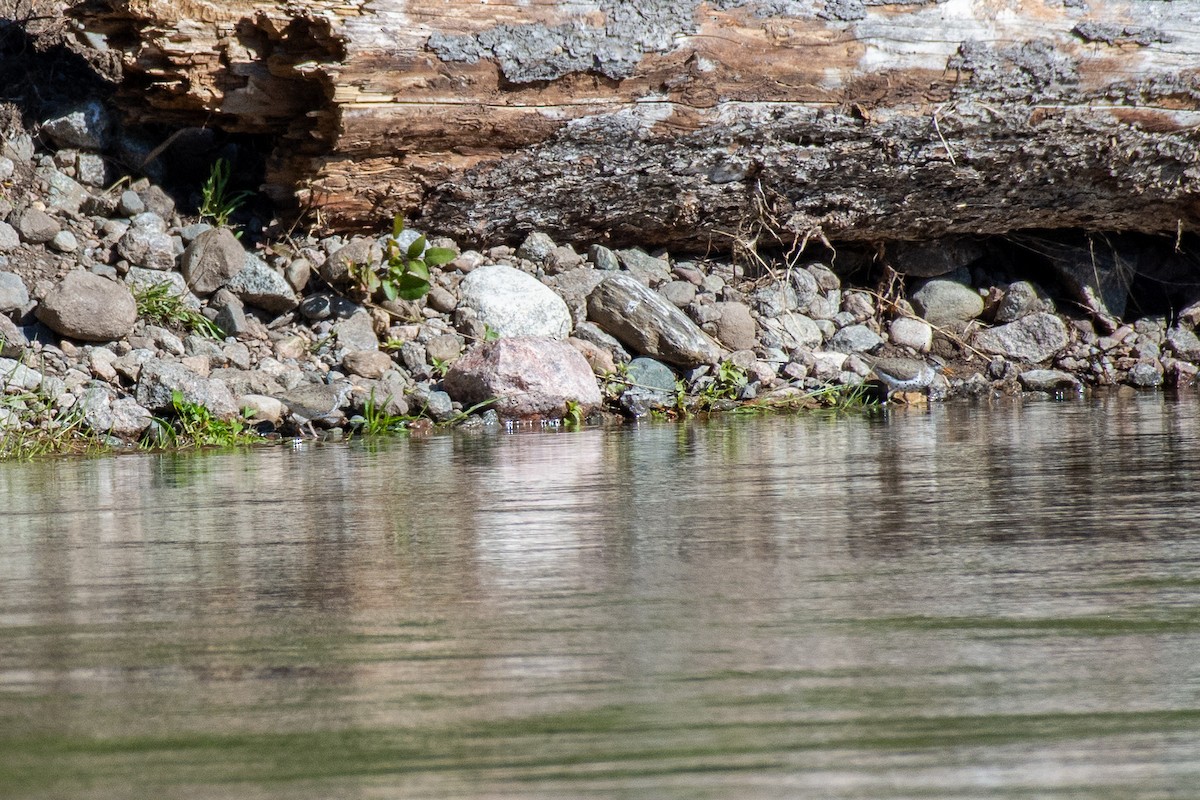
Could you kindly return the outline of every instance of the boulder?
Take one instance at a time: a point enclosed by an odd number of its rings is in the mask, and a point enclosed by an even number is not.
[[[26,285],[18,274],[7,272],[0,272],[0,313],[5,314],[21,308],[28,304],[30,299]]]
[[[60,148],[80,148],[92,150],[102,150],[107,147],[112,126],[112,118],[104,104],[98,100],[89,100],[43,122],[41,132],[46,135]]]
[[[634,351],[677,366],[687,367],[717,363],[720,359],[720,348],[682,312],[663,297],[627,274],[618,272],[607,277],[593,290],[588,299],[588,317]]]
[[[83,270],[71,272],[47,294],[37,309],[38,319],[63,337],[87,341],[110,341],[123,338],[131,332],[137,319],[136,303],[128,287]]]
[[[464,278],[460,286],[460,307],[473,309],[480,321],[501,337],[527,336],[565,339],[571,331],[571,315],[566,303],[552,290],[531,276],[511,267],[493,264],[477,268]]]
[[[714,305],[721,314],[715,323],[715,334],[717,339],[731,351],[751,349],[757,344],[756,325],[749,306],[736,302],[719,302]]]
[[[602,399],[598,384],[586,359],[569,343],[545,337],[520,336],[504,338],[476,345],[456,362],[444,379],[444,389],[454,399],[469,407],[494,398],[493,407],[501,417],[521,419],[530,418],[563,418],[568,412],[568,404],[575,403],[584,415],[600,407]]]

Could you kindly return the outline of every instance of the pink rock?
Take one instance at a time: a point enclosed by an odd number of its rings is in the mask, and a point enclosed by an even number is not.
[[[492,399],[496,401],[492,406],[503,418],[560,418],[566,415],[568,402],[576,402],[584,415],[599,407],[602,399],[598,384],[587,361],[581,353],[566,342],[548,338],[523,336],[503,338],[475,346],[457,361],[446,376],[443,384],[446,392],[467,407]]]

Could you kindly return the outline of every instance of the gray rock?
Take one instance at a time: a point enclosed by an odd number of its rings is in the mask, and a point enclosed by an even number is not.
[[[15,226],[21,240],[30,244],[44,244],[49,242],[61,231],[61,227],[57,221],[45,212],[35,208],[30,208],[23,211],[17,218]]]
[[[170,218],[175,210],[175,201],[166,191],[155,183],[138,192],[148,212],[152,213],[165,220]]]
[[[1009,285],[996,309],[995,321],[1000,324],[1012,322],[1031,313],[1052,310],[1052,305],[1038,289],[1031,283],[1027,281],[1018,281]]]
[[[658,287],[658,292],[670,302],[678,308],[684,308],[694,301],[697,294],[697,287],[690,282],[682,280],[672,280]]]
[[[632,385],[622,392],[619,402],[622,408],[631,416],[640,417],[647,415],[653,409],[668,408],[674,405],[676,376],[668,366],[656,360],[640,356],[629,363],[626,377]]]
[[[401,362],[410,373],[427,377],[431,374],[428,368],[428,354],[423,344],[415,341],[407,341],[401,346],[399,354]]]
[[[378,265],[382,258],[382,249],[376,239],[358,237],[332,252],[321,266],[319,271],[322,278],[332,286],[345,286],[351,282],[349,269],[352,264],[367,264]]]
[[[0,358],[0,394],[14,390],[34,391],[42,387],[45,379],[42,373],[10,358]]]
[[[112,125],[112,118],[103,104],[98,100],[89,100],[57,116],[44,121],[41,129],[57,146],[101,150],[107,148]]]
[[[753,308],[760,316],[768,318],[775,318],[785,313],[799,310],[800,305],[798,296],[792,282],[773,281],[753,291],[748,299]],[[803,275],[812,281],[811,286],[815,295],[815,280],[805,272],[797,272],[796,275]],[[811,301],[811,296],[807,299]]]
[[[81,270],[71,272],[47,294],[37,309],[37,318],[61,336],[87,341],[109,341],[123,338],[131,332],[137,318],[137,307],[130,290],[124,285]]]
[[[11,358],[19,357],[30,342],[24,332],[6,315],[0,314],[0,357]]]
[[[544,262],[556,248],[556,244],[547,234],[535,231],[529,234],[517,250],[515,255],[519,258],[534,262]]]
[[[117,399],[110,388],[94,383],[85,390],[79,401],[79,406],[84,424],[94,432],[103,435],[109,435],[128,440],[138,439],[154,421],[151,412],[133,399],[128,397]]]
[[[146,211],[146,206],[141,198],[136,192],[127,189],[123,191],[118,200],[117,208],[117,212],[123,216],[132,218]]]
[[[798,347],[807,348],[814,348],[820,346],[825,339],[824,335],[818,324],[805,315],[797,313],[788,313],[774,319],[760,319],[760,323],[765,330],[775,335],[778,340],[778,346],[790,351]]]
[[[556,274],[575,269],[582,265],[584,259],[569,245],[558,245],[549,255],[544,262],[546,274]]]
[[[258,422],[267,422],[274,426],[279,426],[286,412],[286,405],[276,398],[266,395],[249,393],[238,396],[238,405],[244,410],[249,412],[250,418]]]
[[[460,286],[460,306],[473,309],[479,320],[501,337],[522,336],[534,336],[564,339],[570,334],[572,321],[570,311],[564,300],[553,291],[533,277],[511,267],[493,264],[477,268],[464,278]]]
[[[588,258],[596,270],[609,271],[617,271],[620,267],[620,263],[615,253],[608,248],[598,244],[594,244],[589,247],[588,254]]]
[[[226,283],[226,288],[241,299],[245,303],[278,315],[297,307],[299,300],[284,276],[274,270],[262,259],[251,253],[243,253],[243,268]]]
[[[6,314],[15,310],[24,308],[28,304],[30,299],[27,288],[23,280],[17,274],[6,272],[0,272],[0,313]]]
[[[78,247],[78,241],[72,232],[68,230],[62,230],[55,235],[49,243],[50,248],[58,252],[66,254],[74,252]]]
[[[374,330],[373,322],[369,313],[364,310],[356,313],[334,325],[333,330],[339,348],[348,351],[366,351],[379,349],[379,342]]]
[[[9,223],[0,221],[0,252],[7,252],[17,248],[20,244],[21,239],[17,231]]]
[[[441,286],[433,285],[428,293],[426,301],[428,307],[432,308],[440,313],[448,314],[453,313],[457,305],[457,299],[453,293]]]
[[[133,224],[119,240],[116,247],[117,253],[131,264],[149,269],[166,271],[174,269],[176,260],[175,241],[171,236],[148,219],[142,224]]]
[[[136,267],[131,267],[124,277],[124,282],[130,287],[131,291],[138,292],[164,284],[168,286],[167,293],[172,296],[181,298],[186,306],[197,311],[200,307],[199,300],[190,293],[182,275],[173,271],[167,272]]]
[[[109,182],[109,173],[106,160],[102,156],[91,153],[79,153],[76,157],[75,167],[77,180],[82,184],[96,188],[106,186]]]
[[[1139,388],[1155,388],[1161,386],[1163,382],[1163,368],[1156,362],[1143,362],[1136,364],[1130,369],[1126,377],[1126,381],[1129,385]]]
[[[0,156],[0,181],[9,180],[15,172],[15,163],[11,158],[4,156]]]
[[[935,279],[926,282],[912,296],[911,301],[916,312],[932,325],[939,326],[976,319],[982,312],[984,307],[983,299],[976,290],[959,282],[950,280]]]
[[[377,350],[347,352],[342,361],[342,366],[351,374],[370,379],[378,379],[395,366],[388,354]]]
[[[153,412],[163,412],[172,408],[172,393],[178,390],[185,401],[203,406],[217,416],[223,418],[231,418],[237,416],[240,410],[234,396],[226,384],[218,379],[200,377],[179,363],[152,358],[142,365],[137,384],[135,397],[138,403]]]
[[[447,421],[456,415],[452,398],[446,391],[433,390],[426,384],[419,384],[413,391],[410,397],[412,401],[411,408],[419,411],[421,415],[431,417],[435,420],[441,422]]]
[[[239,338],[246,336],[250,331],[250,324],[240,299],[225,290],[220,290],[210,302],[210,308],[215,309],[217,313],[213,320],[220,330],[227,336]]]
[[[811,271],[806,270],[791,270],[790,275],[790,280],[795,300],[795,310],[806,314],[810,305],[820,293],[821,287]],[[836,274],[832,278],[837,281]]]
[[[668,261],[651,256],[639,248],[631,248],[616,251],[616,256],[621,266],[646,286],[655,287],[671,279],[671,269]]]
[[[433,360],[445,363],[450,363],[462,353],[462,340],[455,334],[441,334],[430,338],[425,344],[428,357]]]
[[[504,418],[562,418],[568,413],[568,403],[575,403],[584,415],[600,407],[602,399],[598,384],[586,359],[569,343],[549,338],[521,336],[505,338],[477,345],[460,358],[449,371],[443,383],[450,396],[468,407],[493,398],[497,401],[491,406]]]
[[[948,274],[977,260],[985,254],[982,245],[972,240],[955,237],[949,237],[941,239],[919,242],[899,242],[888,248],[892,264],[897,271],[912,277],[935,277]]]
[[[78,214],[89,195],[86,189],[76,181],[60,172],[54,169],[47,171],[38,170],[38,174],[43,176],[47,184],[47,188],[44,198],[47,207],[59,209],[71,215]]]
[[[848,353],[857,353],[869,351],[881,345],[883,341],[881,337],[865,324],[854,324],[841,329],[830,339],[829,346],[833,351]]]
[[[660,295],[627,274],[617,273],[605,278],[588,297],[588,317],[634,351],[679,366],[687,367],[715,363],[720,360],[720,348],[689,319]]]
[[[1023,388],[1027,391],[1034,391],[1051,393],[1076,392],[1082,388],[1079,380],[1069,373],[1060,370],[1048,369],[1036,369],[1022,372],[1018,377]]]
[[[599,282],[604,279],[606,273],[594,269],[580,268],[546,277],[543,282],[562,298],[570,311],[573,324],[578,325],[586,320],[587,313],[586,309],[587,297]]]
[[[1174,326],[1167,330],[1165,338],[1166,344],[1177,357],[1184,360],[1194,362],[1200,360],[1200,338],[1191,330],[1182,326]]]
[[[735,302],[721,302],[714,305],[721,314],[715,324],[715,336],[723,345],[732,350],[744,350],[751,349],[757,344],[756,324],[747,305]]]
[[[901,347],[906,347],[919,352],[928,352],[932,346],[933,334],[932,326],[921,320],[905,317],[893,319],[889,326],[889,338],[894,345]]]
[[[973,346],[987,353],[1000,355],[1013,360],[1029,363],[1037,363],[1048,360],[1070,343],[1066,327],[1058,317],[1047,312],[1035,312],[1010,323],[977,332],[973,339]]]
[[[631,356],[622,344],[614,337],[594,323],[585,321],[577,326],[575,330],[575,336],[581,340],[595,345],[602,348],[611,354],[616,362],[627,363],[631,360]]]
[[[208,229],[196,236],[186,248],[180,259],[180,269],[190,289],[200,295],[208,295],[227,283],[246,267],[247,253],[232,232],[224,228]]]

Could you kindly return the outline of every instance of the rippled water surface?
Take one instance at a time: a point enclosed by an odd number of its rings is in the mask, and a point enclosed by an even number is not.
[[[1029,403],[986,409],[954,404],[874,416],[743,419],[575,432],[488,433],[182,456],[137,456],[0,465],[0,795],[7,798],[1144,798],[1196,798],[1200,787],[1200,404],[1145,397],[1072,403]]]

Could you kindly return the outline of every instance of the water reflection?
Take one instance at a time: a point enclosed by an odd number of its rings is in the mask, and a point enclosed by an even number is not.
[[[0,549],[0,784],[14,797],[140,796],[226,797],[285,797],[432,796],[876,797],[1029,795],[1066,798],[1106,787],[1120,797],[1184,797],[1196,785],[1200,624],[1200,547],[1189,516],[1200,500],[1200,406],[1151,395],[1081,403],[1017,403],[986,409],[957,404],[889,411],[886,415],[741,420],[575,432],[486,433],[185,456],[131,456],[0,466],[6,509]]]

